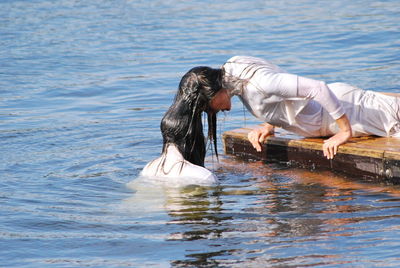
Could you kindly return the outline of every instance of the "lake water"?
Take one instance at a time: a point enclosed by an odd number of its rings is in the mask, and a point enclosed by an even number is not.
[[[159,127],[161,117],[171,103],[181,77],[188,69],[198,65],[220,66],[233,55],[252,55],[268,59],[291,72],[330,82],[343,81],[368,89],[400,93],[400,2],[396,0],[266,1],[178,1],[34,0],[30,1],[2,0],[0,7],[0,266],[5,267],[273,267],[400,267],[400,187],[365,183],[357,178],[346,178],[327,172],[314,172],[255,162],[245,163],[223,155],[220,136],[223,131],[257,123],[236,98],[232,112],[219,115],[219,149],[222,156],[219,162],[211,156],[207,156],[207,165],[222,182],[216,187],[177,187],[150,184],[137,176],[145,164],[160,155],[162,143]]]

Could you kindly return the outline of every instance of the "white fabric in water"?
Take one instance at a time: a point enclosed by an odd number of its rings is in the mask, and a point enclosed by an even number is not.
[[[212,172],[205,168],[191,163],[183,158],[183,157],[177,148],[174,144],[169,144],[166,149],[166,152],[156,159],[147,164],[141,172],[141,176],[151,177],[155,180],[174,183],[181,185],[197,184],[202,185],[210,185],[218,183],[218,180]]]

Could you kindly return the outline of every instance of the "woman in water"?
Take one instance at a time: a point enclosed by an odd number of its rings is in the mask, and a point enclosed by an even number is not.
[[[268,135],[272,134],[276,126],[306,137],[313,137],[330,136],[330,138],[324,141],[323,148],[324,156],[331,160],[336,153],[338,146],[346,142],[353,136],[374,135],[392,137],[400,137],[400,101],[399,94],[392,93],[381,93],[363,90],[344,83],[335,83],[327,85],[323,82],[288,73],[277,66],[263,59],[245,56],[235,56],[228,60],[222,67],[221,83],[223,88],[210,106],[215,111],[230,105],[232,95],[238,95],[248,110],[256,117],[265,122],[264,126],[251,131],[248,136],[249,140],[257,151],[261,151],[261,144]]]
[[[163,146],[161,156],[147,164],[142,172],[142,176],[177,178],[186,178],[188,182],[196,184],[210,184],[218,182],[216,177],[208,170],[204,166],[204,160],[206,152],[205,138],[203,133],[202,116],[203,112],[207,113],[208,123],[208,138],[213,145],[217,156],[216,137],[216,113],[220,110],[230,110],[230,104],[221,104],[215,102],[221,90],[221,70],[204,67],[197,67],[192,69],[183,76],[173,103],[165,114],[161,122],[161,129],[163,140]],[[211,110],[211,106],[219,107],[219,110]]]

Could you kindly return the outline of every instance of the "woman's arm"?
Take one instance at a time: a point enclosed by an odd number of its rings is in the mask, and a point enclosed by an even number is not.
[[[335,120],[339,128],[339,132],[327,140],[325,140],[323,146],[323,150],[324,156],[328,159],[333,159],[337,152],[338,146],[346,142],[350,139],[352,135],[352,131],[350,123],[343,109],[341,104],[337,98],[325,83],[320,81],[315,80],[302,77],[298,77],[298,94],[304,97],[313,99],[321,104]]]
[[[250,132],[248,134],[248,139],[256,150],[259,153],[262,149],[261,145],[265,140],[267,136],[274,134],[274,126],[268,123],[264,123],[259,127],[254,129]]]
[[[266,97],[275,95],[284,98],[294,98],[299,97],[307,99],[312,99],[322,105],[322,106],[338,124],[340,131],[325,142],[323,148],[325,156],[329,159],[333,157],[337,151],[337,147],[347,141],[351,136],[351,127],[348,119],[344,112],[342,105],[335,95],[324,82],[295,75],[279,71],[277,67],[265,61],[251,59],[254,63],[251,68],[246,68],[242,79],[251,79],[248,81],[260,90],[264,92]],[[263,142],[266,136],[258,129],[249,133],[249,139],[257,151],[261,149],[260,138]]]
[[[331,160],[337,152],[337,147],[350,139],[352,135],[351,126],[342,106],[340,102],[334,94],[324,82],[290,74],[281,73],[269,78],[271,82],[271,93],[283,97],[300,97],[308,99],[312,99],[320,103],[323,107],[335,120],[340,130],[339,132],[324,142],[323,148],[324,156]],[[261,148],[259,144],[257,144],[256,139],[257,137],[264,140],[266,136],[261,137],[258,130],[257,132],[251,133],[253,140],[252,144],[256,148]]]
[[[328,139],[324,141],[323,148],[323,152],[325,157],[329,159],[333,159],[337,152],[338,146],[348,141],[352,136],[352,131],[351,126],[348,119],[346,115],[345,114],[336,120],[336,122],[340,129],[338,133]]]

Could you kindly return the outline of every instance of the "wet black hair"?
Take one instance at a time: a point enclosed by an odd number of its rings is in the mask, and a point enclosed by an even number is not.
[[[203,132],[202,115],[204,111],[207,114],[208,128],[208,139],[214,147],[215,154],[218,158],[216,136],[216,122],[217,120],[216,113],[211,110],[209,106],[209,102],[222,87],[222,70],[201,66],[190,69],[182,78],[173,103],[167,111],[161,121],[161,130],[163,138],[163,153],[166,151],[168,144],[175,144],[185,160],[200,166],[204,166],[204,160],[206,153],[206,142]]]

